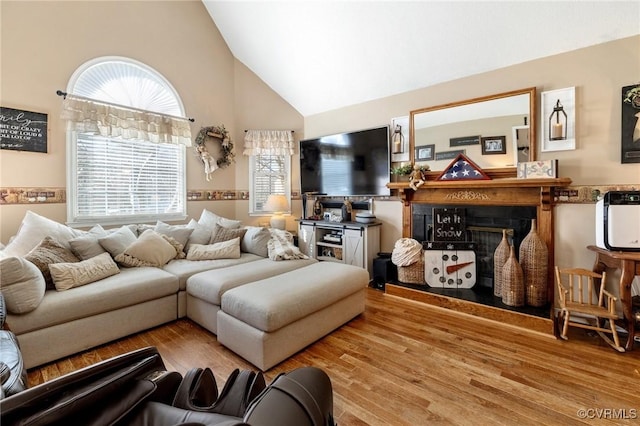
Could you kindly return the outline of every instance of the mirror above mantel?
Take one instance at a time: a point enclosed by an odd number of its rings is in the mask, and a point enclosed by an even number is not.
[[[410,159],[417,164],[428,165],[432,174],[444,170],[458,153],[463,153],[492,177],[515,177],[515,169],[518,162],[535,161],[536,151],[535,138],[536,120],[536,87],[523,89],[440,105],[422,108],[410,112]]]

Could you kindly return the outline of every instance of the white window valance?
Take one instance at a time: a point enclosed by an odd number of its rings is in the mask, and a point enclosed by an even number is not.
[[[243,154],[248,156],[255,155],[288,155],[290,156],[294,154],[294,141],[292,131],[288,130],[247,130],[244,139],[244,149]]]
[[[113,105],[106,102],[68,95],[63,102],[61,118],[67,120],[72,130],[83,133],[96,134],[106,137],[120,137],[124,139],[136,139],[156,143],[181,144],[188,147],[192,145],[191,136],[191,131],[188,119],[154,112]]]

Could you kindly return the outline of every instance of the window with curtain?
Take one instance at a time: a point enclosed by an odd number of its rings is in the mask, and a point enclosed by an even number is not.
[[[176,92],[167,80],[150,67],[127,58],[109,57],[95,60],[81,66],[73,75],[68,86],[68,96],[64,101],[62,117],[67,120],[68,168],[68,222],[75,224],[114,224],[180,220],[186,218],[186,199],[185,146],[191,146],[190,125],[184,117],[184,109]]]
[[[249,213],[253,215],[260,215],[273,213],[263,208],[270,194],[284,194],[288,200],[290,199],[291,181],[290,175],[291,157],[294,151],[294,143],[292,132],[288,130],[248,130],[245,135],[243,155],[249,155],[250,209]]]

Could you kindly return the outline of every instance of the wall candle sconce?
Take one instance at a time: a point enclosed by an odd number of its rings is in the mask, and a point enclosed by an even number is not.
[[[392,136],[392,153],[394,154],[403,153],[404,137],[402,133],[402,126],[400,125],[396,125],[394,132]]]
[[[567,140],[567,115],[559,99],[558,99],[552,113],[549,117],[549,140]]]

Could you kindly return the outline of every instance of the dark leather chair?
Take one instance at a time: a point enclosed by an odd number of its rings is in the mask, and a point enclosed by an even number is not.
[[[180,373],[167,371],[156,348],[149,347],[116,357],[68,374],[26,390],[0,401],[0,422],[3,426],[18,425],[66,425],[70,424],[99,425],[161,426],[165,425],[266,426],[334,426],[333,413],[333,397],[330,379],[322,370],[314,367],[304,367],[279,376],[251,401],[240,416],[211,411],[208,407],[188,409],[180,408],[173,405],[185,379]],[[225,392],[224,388],[220,397],[226,394],[235,399],[236,392]],[[218,396],[217,389],[209,394]]]
[[[22,391],[27,388],[27,376],[18,342],[16,336],[9,330],[5,329],[6,309],[4,298],[0,292],[0,381],[1,385],[0,392],[0,399]]]

